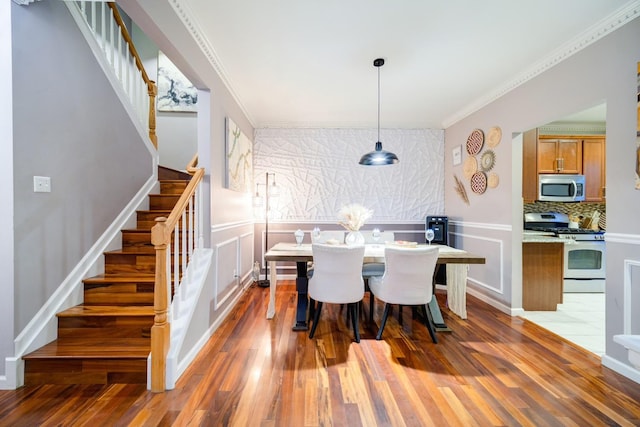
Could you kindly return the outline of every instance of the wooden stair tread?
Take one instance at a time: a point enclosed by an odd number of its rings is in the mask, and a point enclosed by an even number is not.
[[[155,276],[148,274],[100,274],[83,280],[83,283],[88,284],[116,283],[128,283],[132,282],[143,283],[155,283]]]
[[[151,254],[155,255],[155,251],[149,252],[150,251],[140,250],[136,250],[133,248],[126,250],[121,249],[117,249],[104,252],[104,254],[119,255],[143,255],[147,256]]]
[[[154,306],[138,305],[130,305],[126,306],[122,305],[78,305],[57,313],[58,317],[98,316],[150,316],[154,315]]]
[[[50,359],[54,358],[61,359],[138,359],[148,357],[150,350],[150,339],[144,338],[113,339],[96,337],[89,337],[85,338],[62,338],[54,341],[22,357],[27,360],[42,359]]]

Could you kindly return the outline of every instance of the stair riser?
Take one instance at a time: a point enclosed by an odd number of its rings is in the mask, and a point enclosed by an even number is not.
[[[132,359],[125,358],[121,359],[80,358],[72,359],[35,359],[25,360],[25,385],[60,384],[114,384],[118,383],[137,384],[146,384],[146,376],[147,362],[146,358]]]
[[[160,188],[161,194],[166,194],[181,195],[187,187],[188,182],[182,181],[170,181],[168,182],[160,182]]]
[[[123,283],[111,284],[105,283],[100,285],[95,284],[89,285],[85,284],[84,301],[84,305],[153,305],[154,301],[154,283],[133,283],[127,284]]]
[[[145,232],[124,230],[121,232],[122,236],[122,251],[140,251],[150,253],[155,252],[155,249],[151,242],[151,231]],[[173,245],[176,237],[174,232],[171,241],[171,248],[173,251]],[[179,231],[178,235],[178,239],[181,239],[181,234]]]
[[[179,199],[179,195],[149,195],[149,206],[150,210],[171,210],[175,205]]]
[[[155,253],[144,254],[134,253],[119,253],[115,254],[105,253],[105,274],[128,274],[132,273],[155,274]],[[171,271],[173,271],[173,257],[171,257]]]
[[[147,316],[126,317],[98,316],[68,317],[58,318],[58,338],[89,338],[99,336],[105,336],[111,338],[150,338],[150,330],[153,325],[153,315]]]

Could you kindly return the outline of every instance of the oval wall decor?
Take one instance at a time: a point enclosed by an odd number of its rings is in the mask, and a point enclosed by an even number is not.
[[[472,156],[478,154],[481,150],[484,144],[484,132],[480,129],[476,129],[472,131],[467,140],[466,147],[467,153]]]

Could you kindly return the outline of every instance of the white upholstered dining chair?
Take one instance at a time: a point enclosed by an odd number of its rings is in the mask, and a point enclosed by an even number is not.
[[[437,342],[435,331],[428,305],[433,297],[433,276],[438,257],[438,248],[426,246],[417,248],[407,248],[385,247],[385,273],[381,276],[374,276],[369,279],[369,288],[372,293],[371,298],[375,297],[385,302],[381,323],[376,338],[378,340],[382,339],[382,334],[392,305],[409,306],[418,306],[424,310],[423,316],[425,324],[434,343]],[[372,320],[373,310],[370,311],[370,320]]]
[[[314,315],[309,337],[313,339],[318,323],[323,303],[346,304],[350,315],[356,343],[360,341],[358,322],[358,304],[364,297],[364,283],[361,272],[364,255],[364,246],[327,245],[323,244],[312,244],[312,250],[314,262],[314,272],[308,283],[308,293],[311,300],[311,311]]]

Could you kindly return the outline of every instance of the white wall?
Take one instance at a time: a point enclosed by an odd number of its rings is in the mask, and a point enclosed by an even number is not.
[[[457,220],[456,226],[464,236],[460,240],[460,246],[495,257],[482,268],[499,272],[506,279],[503,293],[484,288],[473,281],[480,268],[470,270],[470,289],[508,310],[521,307],[520,289],[512,290],[518,279],[512,276],[518,272],[521,254],[521,244],[511,236],[521,232],[522,217],[517,208],[522,202],[520,189],[511,186],[520,186],[520,181],[511,182],[512,171],[519,174],[521,142],[511,145],[511,136],[606,101],[607,107],[607,228],[606,351],[605,363],[622,371],[629,367],[624,349],[612,341],[612,336],[623,332],[623,318],[628,315],[631,320],[633,333],[640,334],[640,303],[639,299],[625,300],[623,284],[630,280],[634,289],[640,288],[640,278],[624,268],[625,261],[640,261],[640,222],[637,218],[640,211],[640,191],[634,189],[637,75],[637,63],[640,59],[640,10],[636,8],[621,18],[620,22],[631,17],[631,21],[619,29],[617,20],[607,30],[598,34],[606,36],[581,50],[466,118],[446,129],[445,138],[445,201],[447,214]],[[464,204],[453,190],[453,174],[461,174],[461,168],[451,166],[451,149],[465,143],[470,132],[476,128],[487,129],[495,125],[501,126],[504,135],[500,157],[505,164],[498,163],[501,182],[496,191],[485,195],[471,195],[469,205]],[[498,256],[494,255],[498,246],[505,251]],[[625,303],[629,305],[630,311],[624,312]],[[516,163],[508,162],[512,157]]]
[[[281,194],[275,202],[279,220],[288,222],[317,221],[337,222],[339,209],[348,203],[359,203],[373,210],[372,222],[424,222],[426,215],[444,213],[443,131],[423,129],[410,130],[390,129],[381,129],[381,138],[385,150],[394,152],[399,158],[399,164],[386,166],[362,166],[357,163],[362,155],[373,150],[377,136],[375,129],[271,129],[256,130],[254,153],[254,178],[257,183],[265,184],[265,172],[274,172]]]

